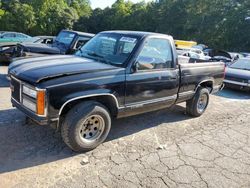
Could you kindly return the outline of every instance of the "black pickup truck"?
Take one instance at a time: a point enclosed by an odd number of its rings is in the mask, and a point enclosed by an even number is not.
[[[68,146],[75,151],[86,151],[96,147],[105,140],[110,130],[112,119],[123,117],[165,108],[186,101],[187,113],[192,116],[197,117],[203,114],[209,104],[209,94],[219,91],[222,85],[224,76],[224,64],[220,62],[178,64],[178,60],[174,42],[171,36],[156,33],[121,31],[106,31],[98,34],[85,45],[73,56],[65,56],[59,55],[21,60],[13,63],[10,68],[12,99],[12,104],[23,112],[29,117],[41,125],[50,124],[60,128],[63,139]]]

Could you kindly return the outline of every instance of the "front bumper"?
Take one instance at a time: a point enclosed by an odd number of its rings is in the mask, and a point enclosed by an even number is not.
[[[241,90],[246,91],[250,91],[250,83],[241,82],[229,80],[227,80],[225,78],[224,82],[225,86],[233,89]]]
[[[45,117],[41,117],[35,114],[33,114],[35,113],[26,108],[14,99],[12,97],[11,101],[13,106],[20,110],[21,111],[30,118],[34,121],[40,125],[46,125],[50,124],[50,121]]]

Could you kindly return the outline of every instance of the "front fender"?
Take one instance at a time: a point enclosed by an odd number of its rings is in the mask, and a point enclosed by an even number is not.
[[[93,98],[94,97],[109,96],[113,101],[116,106],[117,110],[120,107],[121,103],[122,102],[118,100],[118,94],[115,92],[108,89],[94,89],[96,90],[92,90],[73,92],[68,94],[64,96],[59,99],[55,99],[55,97],[51,98],[50,97],[49,105],[50,103],[49,110],[50,118],[58,118],[62,113],[62,112],[66,105],[74,101],[81,99]]]

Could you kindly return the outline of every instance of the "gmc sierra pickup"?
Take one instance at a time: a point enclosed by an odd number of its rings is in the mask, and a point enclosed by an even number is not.
[[[9,70],[11,78],[12,104],[23,112],[30,118],[42,125],[47,124],[54,125],[61,130],[61,134],[64,141],[73,151],[86,151],[95,148],[105,140],[110,130],[112,119],[123,117],[165,108],[186,101],[187,114],[197,117],[204,113],[209,103],[209,94],[219,91],[222,85],[225,71],[224,64],[220,62],[210,62],[178,64],[178,60],[174,42],[171,36],[155,33],[124,31],[106,31],[98,34],[85,45],[73,56],[60,55],[19,60],[11,64]]]

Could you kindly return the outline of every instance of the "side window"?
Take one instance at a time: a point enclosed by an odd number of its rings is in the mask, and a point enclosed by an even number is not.
[[[48,44],[52,44],[53,42],[53,38],[49,39],[45,39],[43,42],[43,43]]]
[[[79,38],[76,43],[75,48],[75,49],[79,49],[79,48],[87,43],[90,39],[88,38],[83,37],[79,37]]]
[[[144,45],[144,46],[137,59],[137,69],[140,70],[160,69],[171,68],[172,62],[173,61],[172,56],[172,49],[170,44],[168,40],[167,39],[157,38],[150,38],[152,39],[148,39]]]
[[[27,38],[27,36],[21,34],[17,34],[15,35],[19,38]]]
[[[7,33],[3,35],[3,38],[13,38],[17,36],[13,33]]]

